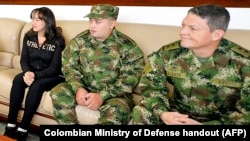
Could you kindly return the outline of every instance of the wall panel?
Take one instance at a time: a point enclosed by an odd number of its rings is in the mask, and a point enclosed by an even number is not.
[[[250,0],[0,0],[0,4],[17,5],[91,5],[99,3],[107,3],[119,6],[181,6],[179,7],[186,6],[191,7],[199,4],[208,3],[218,4],[222,5],[226,7],[243,7],[247,8],[250,7]]]

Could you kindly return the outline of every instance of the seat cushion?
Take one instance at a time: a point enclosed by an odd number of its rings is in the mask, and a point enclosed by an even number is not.
[[[87,125],[91,124],[89,125],[96,124],[98,120],[98,119],[100,116],[100,115],[99,111],[96,111],[88,109],[86,106],[77,105],[75,109],[77,114],[78,120],[80,124],[89,124]]]

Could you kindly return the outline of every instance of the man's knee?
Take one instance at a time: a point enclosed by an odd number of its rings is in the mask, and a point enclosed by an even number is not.
[[[67,88],[67,83],[65,82],[61,82],[63,83],[60,83],[54,87],[50,90],[50,96],[53,97],[59,94],[64,92]]]

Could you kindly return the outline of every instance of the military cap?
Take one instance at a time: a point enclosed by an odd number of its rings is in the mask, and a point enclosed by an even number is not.
[[[91,9],[90,13],[83,17],[96,18],[112,18],[117,19],[119,10],[119,7],[113,6],[114,5],[104,4],[96,4],[98,5],[93,5]]]

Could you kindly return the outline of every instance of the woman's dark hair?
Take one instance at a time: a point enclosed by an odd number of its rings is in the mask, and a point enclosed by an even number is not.
[[[53,38],[57,38],[61,36],[62,36],[62,28],[56,26],[56,22],[54,14],[49,8],[45,7],[41,7],[39,8],[33,9],[30,14],[30,18],[32,19],[34,15],[34,14],[38,14],[40,16],[38,17],[41,21],[42,19],[46,24],[45,32],[45,36],[47,40],[51,40]],[[34,33],[33,29],[31,28],[29,32],[32,34],[33,33]]]

